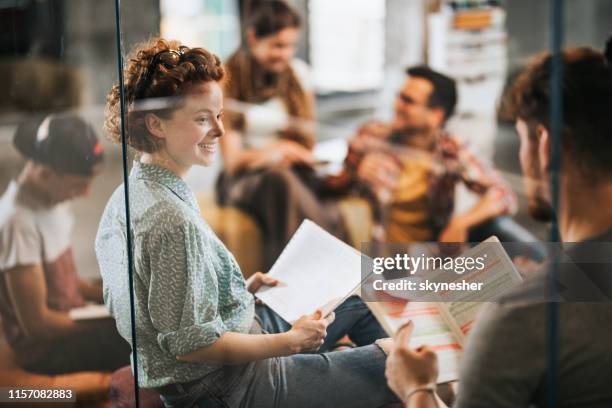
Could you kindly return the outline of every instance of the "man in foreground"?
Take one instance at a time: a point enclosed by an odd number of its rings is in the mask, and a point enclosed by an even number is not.
[[[563,121],[560,151],[559,191],[557,212],[553,214],[550,184],[553,160],[549,118],[550,103],[551,57],[546,55],[538,59],[524,71],[514,84],[511,95],[511,107],[521,142],[520,157],[532,215],[543,222],[556,216],[565,250],[563,255],[498,302],[485,307],[469,337],[463,359],[456,407],[509,407],[548,406],[554,399],[562,407],[608,407],[612,405],[612,347],[610,254],[606,248],[612,239],[612,163],[609,159],[612,148],[612,123],[609,118],[612,101],[612,38],[604,54],[589,48],[570,49],[563,53]],[[388,360],[386,373],[390,387],[411,407],[434,407],[433,388],[437,375],[435,354],[426,347],[412,351],[408,346],[411,325],[407,325],[401,332]],[[558,332],[551,332],[549,279],[552,264],[557,269],[554,293],[558,315]],[[550,352],[548,336],[552,333],[556,337],[557,366],[551,374],[547,358]],[[555,389],[549,389],[547,381],[550,374],[555,375]]]

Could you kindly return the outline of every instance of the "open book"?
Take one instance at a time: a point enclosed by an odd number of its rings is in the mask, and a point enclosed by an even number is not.
[[[458,376],[458,367],[466,336],[475,320],[480,308],[488,301],[493,300],[521,282],[522,279],[499,241],[496,237],[492,237],[463,253],[463,257],[478,257],[487,254],[483,273],[476,273],[454,276],[457,281],[463,280],[476,283],[486,281],[481,291],[468,292],[468,294],[446,293],[442,292],[435,295],[437,301],[422,302],[399,297],[389,293],[380,293],[380,301],[367,302],[368,306],[389,335],[393,336],[399,328],[412,319],[414,328],[410,344],[415,347],[428,344],[438,356],[439,370],[438,382],[442,383],[456,380]],[[448,272],[433,272],[428,278],[451,282]]]
[[[321,308],[324,316],[331,312],[348,297],[356,293],[361,281],[361,253],[332,235],[310,220],[304,220],[268,273],[272,277],[278,279],[280,283],[274,287],[262,287],[255,295],[290,324],[303,315],[311,314]]]

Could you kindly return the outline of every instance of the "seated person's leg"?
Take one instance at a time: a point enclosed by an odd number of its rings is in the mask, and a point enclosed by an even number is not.
[[[510,257],[521,256],[525,256],[537,261],[543,261],[546,256],[546,250],[543,244],[532,234],[526,229],[515,221],[509,216],[500,216],[485,222],[469,230],[469,242],[480,242],[493,235],[497,236],[500,241],[505,244],[508,243],[505,247]]]
[[[386,384],[384,372],[386,359],[384,352],[375,344],[339,352],[333,352],[322,354],[302,354],[257,362],[255,366],[255,375],[243,401],[249,406],[312,407],[351,407],[380,407],[398,400]]]

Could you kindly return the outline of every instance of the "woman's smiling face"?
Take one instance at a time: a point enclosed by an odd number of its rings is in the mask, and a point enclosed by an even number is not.
[[[184,98],[182,107],[174,111],[169,119],[160,119],[158,134],[165,140],[163,149],[175,168],[181,171],[187,171],[192,165],[201,165],[208,166],[212,164],[218,147],[218,139],[225,133],[222,122],[223,106],[223,98],[221,86],[214,80],[193,85],[189,92]]]

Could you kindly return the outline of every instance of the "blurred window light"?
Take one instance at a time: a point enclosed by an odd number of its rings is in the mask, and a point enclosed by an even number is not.
[[[385,0],[310,0],[308,13],[309,29],[309,44],[310,60],[315,88],[318,93],[345,92],[352,92],[378,89],[383,85],[385,57]]]
[[[160,0],[161,14],[161,27],[160,32],[162,37],[177,40],[190,47],[204,47],[224,58],[230,55],[240,45],[240,26],[237,2],[224,0],[184,0],[178,1]]]

